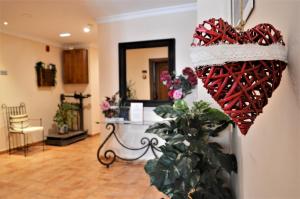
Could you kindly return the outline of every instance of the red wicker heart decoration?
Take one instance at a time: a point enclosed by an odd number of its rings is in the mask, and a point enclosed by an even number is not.
[[[215,99],[222,108],[238,126],[242,134],[246,135],[250,127],[253,123],[257,116],[261,113],[263,108],[267,103],[273,92],[279,85],[283,71],[286,67],[286,62],[278,60],[255,60],[253,61],[246,61],[226,62],[225,64],[217,65],[196,67],[197,75],[203,82],[205,87],[210,95]],[[221,19],[210,19],[197,27],[194,36],[194,41],[192,46],[207,46],[225,44],[258,44],[263,46],[267,46],[273,44],[278,44],[285,45],[279,31],[269,24],[260,24],[244,32],[239,32],[230,25]]]

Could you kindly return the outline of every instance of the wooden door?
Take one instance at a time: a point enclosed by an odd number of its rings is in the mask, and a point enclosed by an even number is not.
[[[168,90],[160,81],[160,75],[162,72],[163,71],[168,71],[169,66],[168,65],[168,58],[161,58],[159,59],[151,59],[149,60],[150,64],[150,84],[151,100],[169,100],[168,94]]]

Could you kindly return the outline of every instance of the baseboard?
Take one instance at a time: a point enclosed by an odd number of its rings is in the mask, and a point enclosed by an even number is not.
[[[97,133],[89,134],[88,133],[88,137],[92,137],[100,135],[100,132],[95,132]]]
[[[44,142],[42,141],[38,141],[28,144],[29,147],[32,146],[40,145]],[[7,150],[0,151],[0,155],[3,154],[10,152],[9,151],[9,149],[5,149]],[[16,147],[12,149],[10,150],[12,150],[16,148],[18,147]]]
[[[36,142],[30,143],[29,146],[33,146],[37,145],[42,144],[42,141],[38,141]],[[88,134],[88,138],[89,137],[99,136],[100,134],[100,132],[96,132],[98,133]],[[0,151],[0,155],[4,154],[9,152],[9,149],[5,149],[5,150]]]
[[[6,150],[0,151],[0,155],[7,153],[8,153],[9,150],[8,149]]]

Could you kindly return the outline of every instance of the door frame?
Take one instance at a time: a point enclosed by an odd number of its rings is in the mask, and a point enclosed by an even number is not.
[[[156,83],[157,85],[156,78],[156,72],[155,72],[157,64],[164,62],[167,62],[167,65],[169,60],[166,56],[166,58],[153,58],[149,59],[149,76],[150,92],[150,99],[152,100],[156,100],[158,99],[154,99],[155,93],[156,95],[155,90],[156,85],[155,87]]]

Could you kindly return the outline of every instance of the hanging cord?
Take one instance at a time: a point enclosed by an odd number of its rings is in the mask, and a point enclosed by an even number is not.
[[[246,23],[246,21],[245,21],[243,16],[244,12],[244,0],[240,0],[240,16],[241,18],[239,23],[237,27],[236,28],[237,30],[242,31],[243,31]]]

